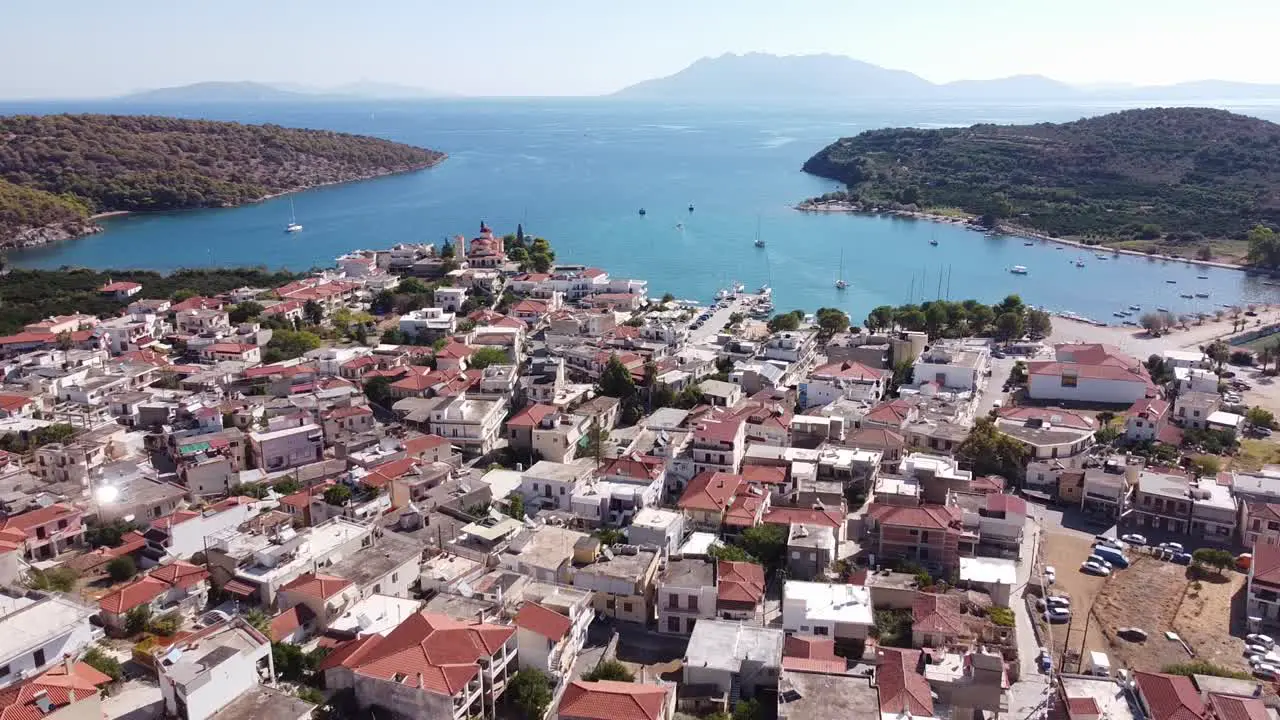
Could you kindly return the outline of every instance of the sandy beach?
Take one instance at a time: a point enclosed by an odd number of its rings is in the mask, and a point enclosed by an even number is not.
[[[1246,266],[1234,263],[1147,253],[1136,250],[1117,248],[1102,244],[1091,245],[1084,242],[1056,237],[1025,227],[1002,223],[995,229],[999,234],[1053,243],[1083,249],[1096,253],[1129,255],[1139,257],[1165,259],[1188,264],[1235,270],[1245,270]],[[873,215],[887,215],[969,227],[971,222],[977,216],[967,215],[963,216],[938,214],[925,211],[915,211],[882,209],[878,211],[864,210],[843,202],[834,202],[819,204],[810,204],[806,201],[796,205],[795,209],[805,212],[819,212]]]
[[[1168,349],[1197,348],[1219,338],[1231,336],[1232,320],[1225,316],[1222,320],[1206,320],[1203,325],[1191,324],[1187,330],[1175,329],[1159,337],[1151,337],[1145,329],[1119,326],[1099,326],[1055,316],[1052,321],[1053,330],[1047,342],[1052,344],[1061,343],[1106,343],[1114,345],[1141,359]],[[1248,318],[1247,331],[1260,325],[1264,326],[1280,322],[1280,309],[1269,308],[1259,310],[1257,317]]]

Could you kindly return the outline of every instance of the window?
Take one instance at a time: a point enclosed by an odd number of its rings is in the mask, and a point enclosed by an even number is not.
[[[397,573],[393,573],[392,577],[392,581],[393,583],[398,582],[398,571]]]
[[[559,493],[561,496],[565,495],[566,490],[564,486],[559,487]]]
[[[59,530],[64,529],[68,526],[68,522],[65,518],[61,520],[59,520],[57,526]]]
[[[34,663],[36,667],[42,667],[46,662],[44,649],[40,648],[35,651],[33,655]]]
[[[1072,388],[1077,387],[1078,381],[1078,377],[1074,375],[1061,375],[1061,387],[1068,387]]]
[[[668,609],[679,609],[679,596],[675,594],[668,595]]]
[[[800,551],[794,549],[791,553],[791,558],[794,559],[800,559]]]
[[[534,482],[532,486],[533,491],[536,492],[539,490],[538,482]]]
[[[829,633],[829,628],[825,626],[815,626],[813,629],[814,635],[819,636],[827,636]]]
[[[673,632],[680,632],[681,628],[680,617],[676,616],[670,616],[668,619],[668,631]]]
[[[923,543],[929,543],[929,531],[920,531],[920,541]]]
[[[909,535],[913,536],[917,536],[919,534],[919,530],[917,529],[911,528],[913,529],[909,529]]]
[[[698,595],[690,595],[688,599],[688,609],[694,611],[698,610]]]
[[[6,665],[0,667],[0,679],[9,675],[11,671],[10,667],[7,663]]]
[[[633,603],[629,602],[625,602],[623,605],[623,611],[630,614],[633,610]]]

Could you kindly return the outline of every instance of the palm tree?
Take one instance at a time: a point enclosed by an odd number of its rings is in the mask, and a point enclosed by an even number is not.
[[[1258,350],[1256,357],[1260,364],[1261,370],[1265,374],[1268,365],[1274,357],[1274,352],[1270,346],[1264,346]]]

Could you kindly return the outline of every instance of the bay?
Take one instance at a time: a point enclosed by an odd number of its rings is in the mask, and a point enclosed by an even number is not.
[[[285,234],[290,202],[284,197],[240,208],[107,218],[100,235],[8,254],[15,267],[172,268],[253,264],[298,270],[331,265],[334,257],[356,248],[381,248],[476,232],[482,219],[502,234],[523,223],[526,232],[551,239],[560,261],[601,266],[617,276],[646,278],[652,293],[707,300],[736,279],[754,288],[770,284],[778,309],[839,307],[857,321],[877,305],[944,297],[992,302],[1016,292],[1028,303],[1104,320],[1131,304],[1182,312],[1209,311],[1228,303],[1280,302],[1278,289],[1242,272],[1129,256],[1098,260],[1091,251],[1008,237],[991,238],[953,226],[894,218],[799,213],[791,208],[799,200],[836,188],[835,184],[800,172],[802,161],[835,138],[886,125],[932,127],[989,122],[1064,121],[1111,111],[1118,107],[971,105],[940,104],[794,108],[674,106],[587,99],[150,106],[98,102],[4,104],[0,112],[111,112],[150,113],[319,128],[371,135],[442,150],[451,157],[432,170],[309,190],[292,196],[303,233]],[[1258,105],[1227,108],[1268,119],[1280,119],[1280,106]],[[842,254],[846,291],[834,288]],[[753,247],[758,222],[766,247]],[[1185,300],[1179,294],[1200,292],[1211,297]],[[1027,266],[1028,275],[1010,274],[1013,265]]]

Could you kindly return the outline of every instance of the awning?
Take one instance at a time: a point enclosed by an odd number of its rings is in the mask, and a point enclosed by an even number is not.
[[[236,580],[231,580],[223,585],[223,590],[230,593],[247,597],[253,595],[256,591],[255,587],[246,583]]]

